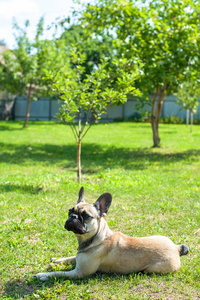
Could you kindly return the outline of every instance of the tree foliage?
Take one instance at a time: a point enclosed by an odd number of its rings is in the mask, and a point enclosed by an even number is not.
[[[84,53],[85,58],[82,64],[84,67],[84,74],[81,75],[84,77],[88,74],[91,74],[94,68],[98,66],[101,61],[104,57],[113,57],[112,51],[113,51],[112,45],[112,41],[106,36],[102,36],[101,39],[97,37],[90,35],[85,31],[84,26],[75,23],[65,28],[63,33],[60,38],[60,40],[64,41],[66,48],[66,52],[70,55],[72,48],[76,47],[80,53]],[[71,66],[73,63],[71,61]]]
[[[127,1],[117,0],[100,0],[93,4],[88,4],[85,10],[82,14],[81,18],[88,30],[99,36],[112,33],[113,40],[112,44],[116,51],[118,57],[122,56],[130,60],[140,59],[143,65],[143,74],[137,82],[137,85],[150,101],[151,105],[151,121],[153,133],[154,146],[159,146],[160,140],[158,131],[159,121],[162,105],[165,97],[175,91],[180,83],[185,81],[189,72],[190,76],[194,76],[198,69],[200,54],[200,6],[199,1],[191,0],[160,0],[144,1],[140,2],[132,0]]]
[[[86,72],[85,60],[87,56],[82,53],[78,52],[75,49],[71,51],[72,56],[71,61],[74,67],[66,72],[62,70],[56,74],[52,72],[47,72],[47,77],[54,80],[53,88],[53,92],[59,93],[62,104],[60,110],[59,119],[70,124],[72,130],[77,143],[77,163],[78,167],[77,176],[78,180],[81,181],[81,142],[84,137],[94,122],[96,118],[100,118],[102,114],[106,113],[107,105],[123,103],[126,101],[128,93],[129,94],[139,95],[139,91],[133,86],[138,75],[138,66],[136,66],[129,72],[127,72],[128,67],[128,63],[126,59],[114,60],[111,61],[107,59],[102,60],[93,70],[89,75]]]
[[[35,37],[33,41],[30,40],[28,36],[27,31],[29,25],[29,21],[26,21],[24,28],[20,28],[17,24],[14,24],[16,46],[14,50],[8,50],[3,52],[0,67],[0,74],[1,72],[0,83],[1,87],[8,92],[14,95],[22,95],[26,97],[27,101],[26,118],[24,124],[24,128],[27,125],[29,117],[30,102],[33,100],[37,100],[38,96],[45,95],[48,93],[51,84],[42,78],[45,76],[44,70],[52,67],[52,62],[53,60],[56,68],[57,64],[56,61],[59,57],[58,52],[53,46],[51,41],[42,39],[44,29],[43,26],[44,21],[42,17],[37,26]]]
[[[189,120],[189,111],[191,114],[191,131],[192,133],[193,115],[195,112],[196,114],[199,105],[200,93],[200,85],[198,81],[193,81],[195,82],[189,81],[188,81],[181,83],[176,94],[174,95],[178,98],[177,103],[181,105],[187,112],[186,122],[188,126]]]
[[[178,98],[177,103],[181,104],[184,109],[189,110],[193,113],[196,113],[199,103],[198,101],[200,97],[200,85],[198,81],[194,82],[186,81],[188,82],[183,82],[178,88],[177,93],[175,94],[177,97]]]

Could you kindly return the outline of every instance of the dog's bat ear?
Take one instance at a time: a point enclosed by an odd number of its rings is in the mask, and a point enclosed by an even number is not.
[[[98,198],[94,204],[94,205],[96,208],[100,216],[100,217],[106,215],[110,206],[112,201],[112,197],[110,193],[105,193],[103,194]]]
[[[79,192],[79,196],[77,204],[81,202],[85,202],[84,191],[84,187],[81,187],[80,191]]]

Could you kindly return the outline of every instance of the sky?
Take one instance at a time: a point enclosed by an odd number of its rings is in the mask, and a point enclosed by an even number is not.
[[[4,40],[8,48],[12,49],[15,44],[15,38],[14,40],[12,25],[13,27],[13,20],[15,19],[19,26],[23,27],[26,20],[30,20],[30,25],[28,33],[30,38],[33,38],[36,30],[36,26],[40,18],[40,17],[44,16],[45,22],[45,27],[49,25],[54,22],[57,17],[68,17],[72,11],[72,7],[77,7],[73,2],[73,0],[0,0],[0,40]],[[82,3],[86,2],[86,3],[91,1],[81,0]],[[45,36],[50,38],[50,32],[49,36]]]

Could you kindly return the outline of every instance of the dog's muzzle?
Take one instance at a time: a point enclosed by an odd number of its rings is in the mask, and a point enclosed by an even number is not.
[[[66,222],[64,228],[68,230],[68,231],[72,231],[76,234],[83,234],[87,232],[86,227],[82,224],[77,215],[74,214],[70,216]]]

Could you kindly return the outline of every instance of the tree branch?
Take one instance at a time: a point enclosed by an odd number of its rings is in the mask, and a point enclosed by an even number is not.
[[[94,123],[96,121],[92,121],[94,122],[91,122],[89,126],[83,135],[81,139],[82,140],[85,136],[91,127]]]
[[[156,127],[158,128],[160,117],[160,115],[162,107],[163,102],[166,96],[165,92],[167,87],[167,85],[165,85],[162,90],[158,100],[157,106],[156,117]]]
[[[83,124],[82,132],[82,134],[87,124],[88,117],[89,111],[87,111],[84,125]]]
[[[155,102],[157,97],[159,93],[159,89],[160,88],[156,87],[156,92],[153,97],[152,100],[151,112],[152,118],[154,116],[155,110]]]
[[[69,123],[70,126],[74,135],[76,142],[78,141],[78,137],[75,126],[74,125]]]

